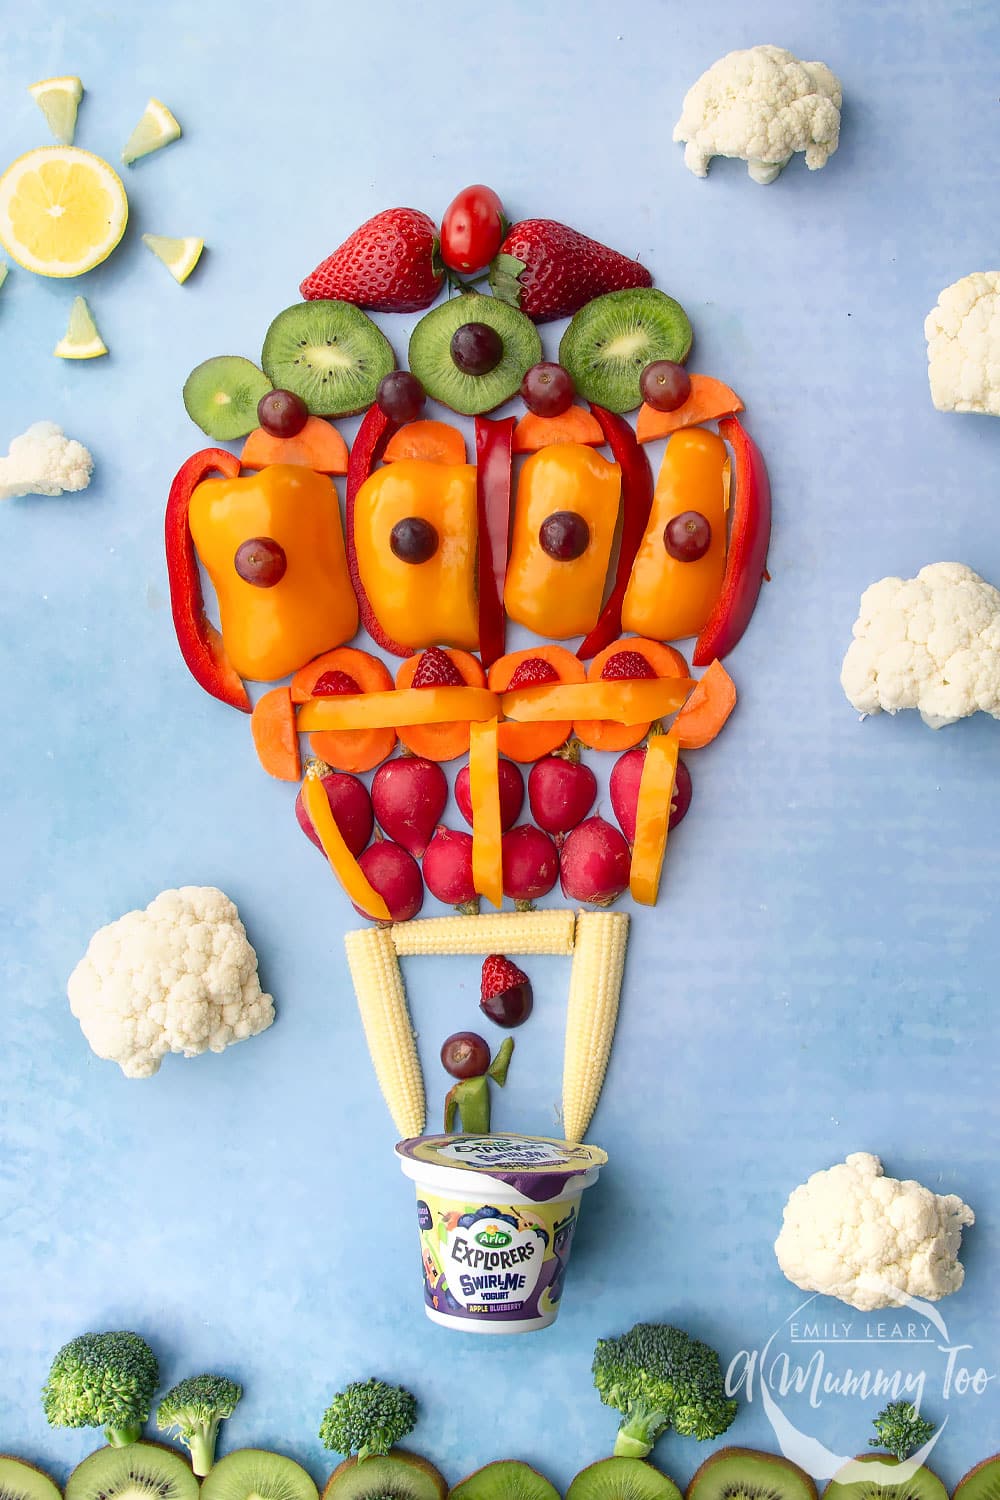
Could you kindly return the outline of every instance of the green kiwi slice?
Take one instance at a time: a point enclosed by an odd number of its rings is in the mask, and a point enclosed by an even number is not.
[[[693,1476],[687,1491],[687,1500],[816,1500],[817,1490],[811,1477],[788,1459],[754,1450],[736,1447],[728,1447],[720,1450],[705,1461]]]
[[[542,358],[541,339],[535,326],[524,313],[495,297],[465,292],[423,315],[412,331],[408,352],[409,369],[422,383],[428,395],[462,415],[475,415],[492,410],[515,395],[527,370]],[[484,375],[471,375],[458,368],[451,356],[451,339],[458,328],[470,323],[483,323],[493,328],[502,340],[503,350],[499,363]]]
[[[681,1494],[676,1484],[664,1473],[643,1459],[619,1456],[595,1462],[577,1474],[570,1484],[566,1500],[681,1500]]]
[[[318,1492],[309,1474],[296,1462],[284,1456],[267,1451],[247,1448],[234,1451],[214,1464],[209,1474],[201,1481],[202,1500],[318,1500]]]
[[[519,1461],[502,1460],[493,1462],[470,1474],[451,1489],[448,1500],[559,1500],[558,1493],[549,1480],[531,1466]]]
[[[273,388],[271,383],[261,370],[248,359],[238,356],[217,356],[204,361],[191,372],[183,388],[184,405],[190,417],[207,435],[217,440],[229,441],[244,436],[257,427],[257,405],[261,397]]]
[[[1000,1453],[978,1463],[960,1480],[953,1494],[952,1500],[1000,1500]]]
[[[55,1483],[46,1473],[25,1461],[12,1456],[0,1454],[0,1500],[61,1500],[61,1492]]]
[[[824,1500],[948,1500],[948,1491],[940,1479],[927,1466],[919,1467],[907,1478],[895,1483],[876,1473],[869,1480],[858,1466],[875,1464],[883,1465],[888,1469],[899,1467],[899,1461],[885,1454],[864,1454],[846,1464],[828,1484],[824,1492]]]
[[[199,1485],[188,1462],[174,1450],[160,1445],[138,1442],[121,1448],[104,1447],[91,1454],[72,1471],[66,1485],[66,1500],[198,1500]]]
[[[328,1481],[323,1493],[324,1500],[376,1500],[445,1500],[447,1484],[443,1476],[430,1462],[420,1456],[404,1450],[394,1449],[390,1454],[383,1456],[370,1456],[360,1463],[356,1457],[349,1457],[336,1468]]]
[[[265,335],[261,364],[275,388],[291,390],[303,400],[313,416],[342,416],[362,411],[373,402],[380,380],[397,365],[388,341],[368,315],[352,303],[331,299],[319,299],[293,305],[277,315]]]
[[[616,413],[629,412],[641,406],[640,375],[649,363],[660,360],[684,362],[691,348],[693,329],[681,304],[657,289],[639,288],[608,293],[589,302],[574,315],[559,344],[559,362],[571,373],[579,395]]]

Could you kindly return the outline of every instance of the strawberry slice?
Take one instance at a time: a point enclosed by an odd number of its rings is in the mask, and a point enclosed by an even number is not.
[[[465,686],[465,680],[453,661],[446,652],[436,647],[430,647],[422,653],[410,685],[415,688],[428,688],[444,686]]]
[[[654,679],[657,675],[647,659],[642,653],[634,650],[623,650],[612,655],[605,663],[601,671],[601,680],[643,680]]]
[[[318,697],[357,694],[361,692],[361,688],[358,682],[349,674],[341,670],[329,670],[322,673],[313,686],[312,695]]]
[[[551,663],[539,657],[528,657],[517,666],[507,686],[510,691],[549,684],[560,680],[558,673]]]

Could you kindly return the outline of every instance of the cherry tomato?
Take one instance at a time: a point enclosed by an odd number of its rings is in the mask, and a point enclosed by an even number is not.
[[[488,265],[499,250],[504,235],[505,219],[502,202],[494,191],[478,183],[463,189],[450,204],[442,219],[440,235],[441,256],[448,269],[460,272],[474,272]]]

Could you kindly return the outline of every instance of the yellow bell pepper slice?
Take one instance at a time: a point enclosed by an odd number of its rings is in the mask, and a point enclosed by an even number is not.
[[[502,905],[503,893],[501,843],[502,838],[498,770],[498,721],[496,717],[484,722],[471,724],[469,757],[470,791],[473,815],[473,839],[472,858],[473,880],[477,892],[499,909]]]
[[[359,864],[348,848],[334,818],[326,794],[319,777],[307,776],[302,786],[303,804],[331,867],[349,898],[375,920],[387,922],[392,919],[384,898],[371,886]]]
[[[505,692],[501,698],[504,716],[526,722],[548,722],[567,719],[605,720],[624,725],[648,723],[674,712],[682,706],[695,685],[692,680],[685,678],[661,678],[549,685]]]
[[[396,689],[388,691],[313,699],[299,710],[298,725],[300,731],[346,730],[405,727],[413,725],[459,722],[480,722],[496,716],[500,708],[500,697],[484,688],[444,686],[438,687]]]
[[[636,903],[652,906],[656,903],[669,830],[669,823],[679,747],[677,735],[673,731],[651,736],[648,743],[640,781],[636,817],[636,826],[630,871],[630,892]]]

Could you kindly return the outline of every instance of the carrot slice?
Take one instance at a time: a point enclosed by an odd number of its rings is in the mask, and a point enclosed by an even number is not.
[[[463,722],[429,724],[400,728],[398,737],[412,753],[440,762],[450,761],[468,753],[470,742],[470,728],[467,720]],[[469,652],[456,648],[444,648],[446,654],[457,668],[465,683],[471,687],[484,688],[486,681],[486,675],[479,660]],[[396,689],[408,688],[416,672],[422,653],[417,653],[399,665],[396,676]],[[429,688],[421,688],[413,691],[421,694],[434,692]],[[496,705],[490,713],[497,713]]]
[[[308,467],[319,473],[330,475],[346,475],[349,455],[345,440],[329,421],[317,416],[309,416],[305,425],[298,434],[289,438],[279,438],[268,433],[262,428],[257,428],[247,436],[240,457],[241,466],[254,470],[277,464],[290,464]]]
[[[311,701],[316,683],[326,672],[341,672],[354,680],[362,692],[380,692],[392,690],[392,676],[381,660],[364,651],[349,647],[340,647],[323,654],[296,672],[291,681],[292,703],[301,704]],[[374,768],[391,754],[396,744],[395,726],[388,728],[345,731],[319,730],[310,735],[310,747],[313,753],[335,769],[357,774]]]
[[[677,734],[672,730],[666,734],[650,735],[640,780],[636,816],[636,826],[630,870],[630,893],[637,903],[651,906],[656,903],[668,837],[671,806],[679,749]]]
[[[657,411],[645,403],[641,406],[636,421],[636,435],[640,444],[665,437],[682,428],[721,418],[743,410],[743,404],[738,395],[724,383],[710,376],[690,374],[691,388],[688,398],[680,407],[668,412]]]
[[[544,757],[564,744],[572,731],[572,720],[564,720],[548,723],[519,723],[510,721],[500,722],[498,729],[498,747],[505,756],[521,763],[531,763]],[[585,669],[575,655],[561,645],[541,645],[508,653],[490,666],[488,684],[492,691],[502,693],[507,689],[518,667],[528,659],[540,659],[553,668],[559,681],[565,683],[583,683],[586,679]]]
[[[537,451],[546,446],[556,444],[577,443],[585,445],[600,446],[606,441],[598,421],[589,410],[579,405],[572,405],[567,411],[556,417],[543,418],[529,411],[518,423],[514,433],[513,452],[524,453]]]
[[[437,463],[463,465],[467,462],[467,450],[463,433],[451,424],[437,420],[420,420],[405,424],[396,431],[390,439],[383,454],[383,461],[387,463],[402,459],[418,459]]]
[[[472,867],[475,889],[498,909],[502,907],[503,891],[501,849],[501,827],[498,764],[498,721],[494,719],[470,725],[469,775],[473,815]]]
[[[301,777],[301,762],[294,705],[289,687],[280,687],[267,691],[255,704],[251,717],[251,730],[256,751],[261,765],[271,776],[288,781],[298,781]]]
[[[687,663],[679,651],[674,647],[641,637],[624,637],[612,643],[594,657],[588,669],[588,681],[599,681],[604,667],[616,654],[627,651],[636,651],[645,658],[658,678],[673,677],[687,678],[689,674]],[[622,751],[638,744],[647,736],[652,721],[629,726],[591,720],[579,720],[574,726],[574,732],[582,743],[593,749],[612,752]],[[624,679],[612,679],[619,682]]]
[[[332,869],[351,900],[376,920],[387,922],[392,919],[385,900],[370,884],[359,864],[348,848],[334,817],[320,778],[308,775],[302,785],[303,805]]]
[[[676,733],[680,749],[697,749],[707,745],[718,735],[735,707],[737,696],[735,684],[721,663],[715,659],[704,672],[692,694],[673,722],[672,731]]]

